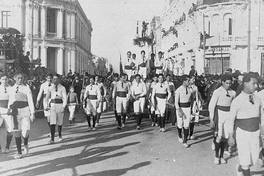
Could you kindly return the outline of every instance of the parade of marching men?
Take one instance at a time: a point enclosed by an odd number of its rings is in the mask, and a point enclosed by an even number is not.
[[[156,176],[264,176],[264,16],[264,0],[110,0],[105,2],[96,0],[0,0],[0,161],[0,176]]]

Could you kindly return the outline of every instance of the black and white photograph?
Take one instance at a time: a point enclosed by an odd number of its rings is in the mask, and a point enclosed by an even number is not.
[[[0,0],[0,176],[264,176],[264,0]]]

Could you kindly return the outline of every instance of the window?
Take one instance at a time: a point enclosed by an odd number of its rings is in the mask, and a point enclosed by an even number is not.
[[[1,11],[1,20],[2,18],[1,25],[2,29],[4,26],[4,28],[8,28],[8,17],[10,16],[9,12],[10,14],[10,11]]]
[[[228,29],[228,34],[231,35],[232,35],[232,18],[229,18],[228,24],[229,22]]]
[[[231,14],[225,14],[224,17],[224,35],[226,36],[233,35],[233,22]]]
[[[57,33],[56,32],[57,24],[56,26],[57,21],[56,10],[54,9],[48,9],[47,12],[47,32],[53,33]]]

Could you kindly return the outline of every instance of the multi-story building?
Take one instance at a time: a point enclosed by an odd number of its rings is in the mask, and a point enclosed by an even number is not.
[[[263,0],[180,0],[171,0],[166,3],[166,7],[162,17],[162,37],[159,42],[164,52],[166,57],[171,57],[175,58],[175,67],[177,74],[187,74],[191,66],[194,65],[199,73],[219,74],[223,72],[229,67],[243,72],[248,71],[255,71],[264,74],[264,4]],[[251,9],[250,14],[248,9]]]
[[[1,6],[0,5],[2,27],[12,27],[18,29],[25,37],[25,44],[24,48],[25,52],[30,51],[31,53],[31,59],[41,59],[41,65],[51,70],[60,74],[66,73],[70,70],[80,72],[88,71],[92,64],[88,64],[92,61],[91,46],[91,37],[92,27],[91,23],[85,14],[78,0],[14,0],[10,1],[0,0]]]

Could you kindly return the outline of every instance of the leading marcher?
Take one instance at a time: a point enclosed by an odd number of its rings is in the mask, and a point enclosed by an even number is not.
[[[21,136],[23,137],[24,143],[24,152],[26,156],[29,152],[29,148],[28,144],[30,127],[30,121],[34,122],[35,116],[34,117],[35,110],[32,95],[30,88],[28,85],[24,84],[24,75],[21,73],[17,73],[14,77],[15,81],[15,85],[10,88],[10,93],[8,105],[9,110],[8,110],[13,117],[14,125],[15,138],[17,147],[18,154],[14,156],[17,160],[18,159],[22,158],[22,152],[21,145],[22,141]]]
[[[231,104],[230,115],[230,124],[229,141],[230,145],[234,144],[234,140],[233,136],[235,132],[235,137],[237,146],[238,154],[239,164],[237,168],[237,175],[250,176],[250,166],[257,164],[259,157],[261,149],[260,144],[260,127],[263,131],[263,125],[261,125],[261,120],[263,120],[263,107],[261,101],[259,97],[255,95],[255,93],[258,87],[258,83],[257,76],[253,73],[246,73],[243,79],[243,91],[235,98]]]

